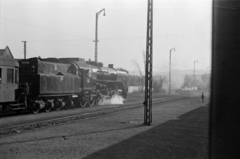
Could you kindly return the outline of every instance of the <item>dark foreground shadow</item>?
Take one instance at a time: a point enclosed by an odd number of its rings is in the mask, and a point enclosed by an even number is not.
[[[208,107],[200,107],[196,109],[180,116],[179,116],[177,120],[171,120],[162,124],[155,126],[148,130],[109,147],[96,152],[84,158],[87,159],[94,159],[92,158],[101,159],[164,159],[173,159],[171,158],[180,159],[192,159],[197,158],[201,159],[208,158],[208,118]]]

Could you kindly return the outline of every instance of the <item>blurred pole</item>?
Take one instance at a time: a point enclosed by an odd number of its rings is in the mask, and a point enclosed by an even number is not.
[[[194,86],[195,84],[195,78],[196,80],[195,75],[195,63],[197,62],[198,64],[198,60],[194,61],[194,78],[193,76],[194,80]]]
[[[175,52],[175,48],[173,48],[170,50],[170,54],[169,67],[169,94],[171,94],[171,51],[174,50]]]

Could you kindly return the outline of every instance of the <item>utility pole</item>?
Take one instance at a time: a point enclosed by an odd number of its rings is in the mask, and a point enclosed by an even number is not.
[[[98,37],[98,17],[101,12],[104,11],[103,17],[104,15],[105,17],[105,9],[103,9],[101,10],[100,11],[96,13],[96,21],[95,36],[95,42],[94,40],[95,44],[95,62],[98,62],[97,45],[98,47],[97,43],[99,42]]]
[[[27,41],[22,41],[24,44],[24,59],[26,59],[26,45]]]
[[[194,78],[193,76],[194,80],[194,87],[195,85],[195,78],[196,80],[195,71],[195,63],[197,62],[198,64],[198,60],[197,60],[195,61],[194,62],[194,73],[193,71],[194,75]]]
[[[170,50],[170,54],[169,65],[169,94],[171,94],[171,51],[174,50],[175,52],[175,48],[173,48]]]
[[[152,37],[153,29],[153,0],[148,0],[148,4],[147,23],[147,29],[146,48],[146,58],[145,77],[145,99],[143,103],[144,105],[144,125],[151,125],[152,121],[152,53],[153,35]]]

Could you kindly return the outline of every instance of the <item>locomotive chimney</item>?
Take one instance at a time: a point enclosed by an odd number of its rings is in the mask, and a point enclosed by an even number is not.
[[[113,68],[113,64],[108,64],[109,69],[110,68]]]

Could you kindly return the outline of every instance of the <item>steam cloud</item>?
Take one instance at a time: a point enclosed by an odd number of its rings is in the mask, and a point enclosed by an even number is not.
[[[101,101],[97,104],[99,105],[110,105],[119,104],[123,104],[123,102],[125,99],[121,96],[114,94],[116,95],[113,95],[111,99],[105,98]]]

